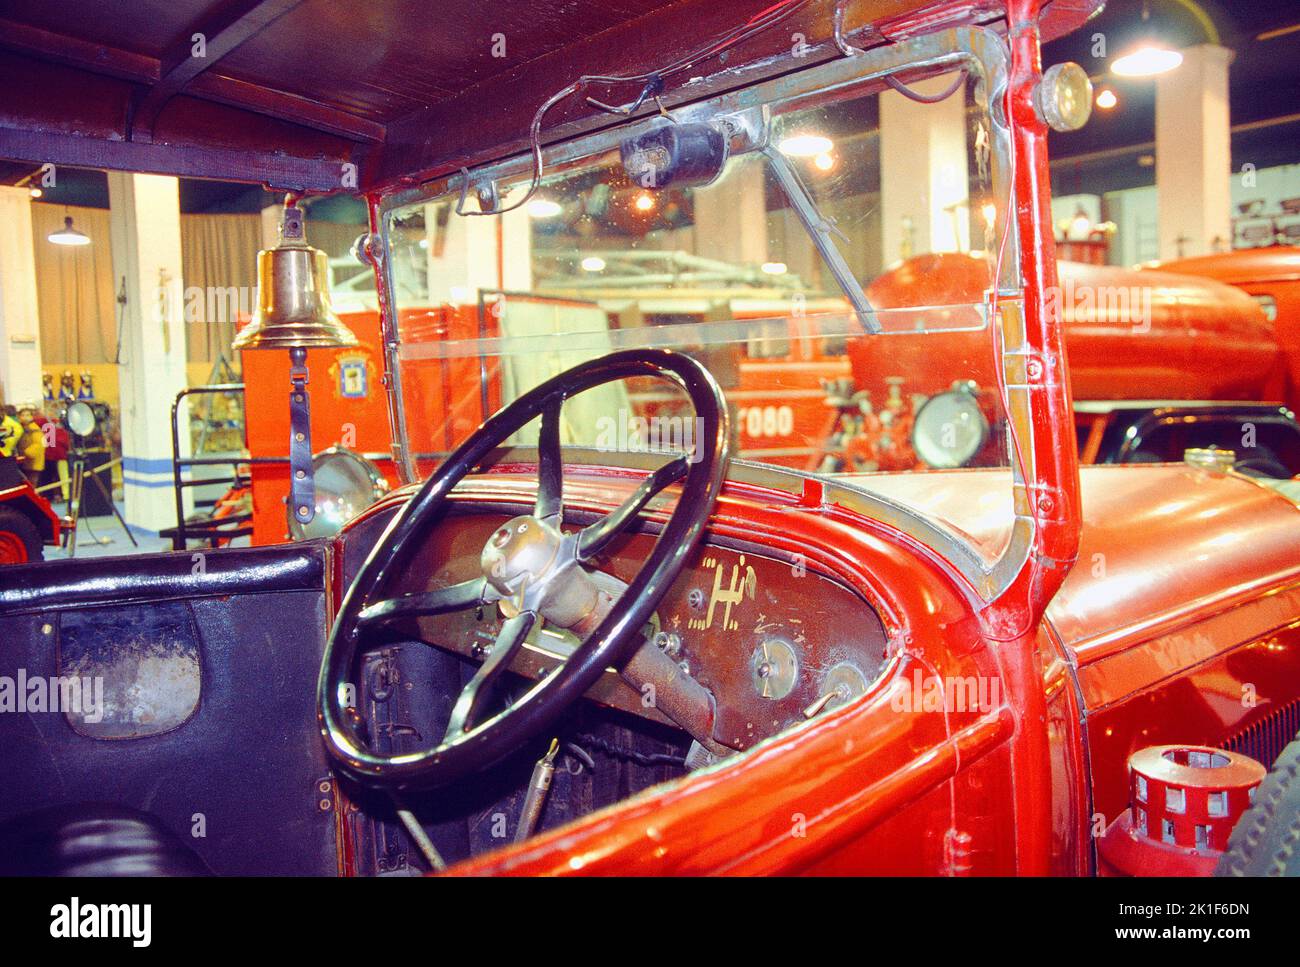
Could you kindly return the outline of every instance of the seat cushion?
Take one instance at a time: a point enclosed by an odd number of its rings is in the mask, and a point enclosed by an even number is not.
[[[99,803],[77,803],[27,813],[0,824],[0,876],[199,876],[212,874],[200,857],[153,814],[118,805]]]

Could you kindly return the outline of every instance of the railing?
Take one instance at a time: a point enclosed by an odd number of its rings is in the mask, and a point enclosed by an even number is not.
[[[240,464],[288,464],[287,458],[238,456],[224,457],[181,457],[178,417],[181,402],[188,396],[223,393],[244,393],[244,383],[227,383],[191,387],[182,390],[175,396],[171,409],[172,471],[177,525],[160,531],[160,536],[172,538],[174,551],[187,549],[189,539],[208,541],[212,547],[220,546],[218,542],[252,534],[251,513],[234,515],[216,520],[211,518],[195,521],[185,521],[184,492],[187,487],[237,483],[240,479],[238,469]],[[231,476],[194,479],[183,479],[183,469],[199,466],[224,466],[231,466]],[[216,500],[195,501],[195,508],[216,506]]]
[[[174,550],[185,550],[190,539],[210,542],[210,546],[217,547],[220,542],[253,535],[252,513],[233,515],[218,519],[209,518],[186,522],[184,507],[184,490],[190,487],[238,483],[241,479],[237,469],[241,465],[289,465],[288,457],[257,457],[245,455],[213,457],[181,457],[178,418],[181,401],[191,395],[244,392],[244,383],[226,383],[191,387],[181,390],[175,397],[171,409],[172,469],[177,525],[160,531],[160,536],[172,540]],[[230,465],[233,473],[228,477],[207,477],[199,479],[184,479],[182,473],[186,467]],[[392,462],[391,454],[359,454],[372,462]],[[195,501],[195,509],[215,506],[216,500]],[[443,458],[445,453],[417,454],[421,458]]]

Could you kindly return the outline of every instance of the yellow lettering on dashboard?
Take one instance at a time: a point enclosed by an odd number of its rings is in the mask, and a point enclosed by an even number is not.
[[[738,563],[732,565],[728,587],[723,587],[725,563],[708,556],[702,563],[705,569],[714,568],[714,582],[706,614],[703,618],[691,618],[687,627],[697,630],[707,630],[712,627],[719,605],[723,606],[720,630],[730,631],[739,630],[739,618],[733,618],[732,608],[741,603],[747,594],[752,600],[756,593],[757,577],[753,567],[746,564],[745,555],[740,555]]]

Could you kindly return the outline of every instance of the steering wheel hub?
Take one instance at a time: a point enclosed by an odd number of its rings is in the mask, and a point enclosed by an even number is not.
[[[503,598],[511,598],[544,581],[557,566],[564,535],[558,530],[545,525],[531,515],[522,515],[509,521],[495,532],[484,547],[481,557],[481,566],[485,579]]]

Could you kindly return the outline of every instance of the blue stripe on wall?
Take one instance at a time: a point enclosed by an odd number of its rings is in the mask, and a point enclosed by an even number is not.
[[[174,485],[172,478],[169,477],[160,479],[146,479],[132,476],[124,473],[123,478],[124,484],[131,486],[146,488],[164,488],[171,489]]]
[[[172,473],[172,458],[149,458],[123,455],[122,466],[125,471],[137,473]]]

